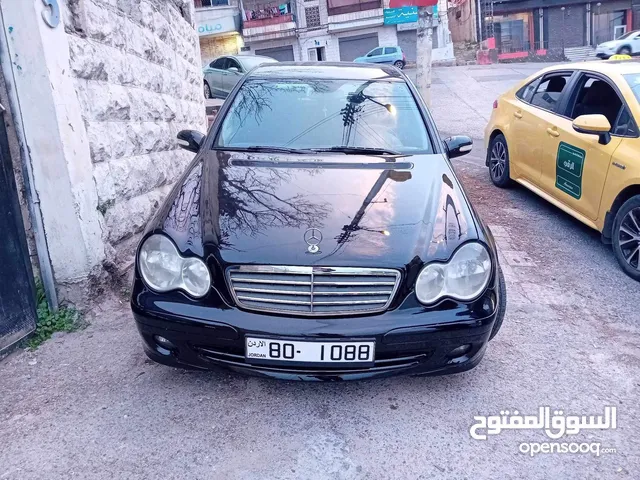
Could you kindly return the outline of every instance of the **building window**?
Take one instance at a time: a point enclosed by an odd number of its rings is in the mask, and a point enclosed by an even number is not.
[[[228,5],[228,0],[195,0],[195,7],[198,8],[203,8],[215,6],[224,6]]]
[[[531,50],[530,33],[529,27],[532,23],[531,13],[517,13],[506,15],[495,15],[493,18],[493,31],[497,49],[499,53],[507,53],[527,51]]]
[[[336,15],[368,10],[382,8],[382,4],[381,0],[328,0],[328,15]]]
[[[308,28],[317,27],[321,25],[320,19],[319,6],[314,6],[312,7],[306,7],[305,10],[306,25]]]

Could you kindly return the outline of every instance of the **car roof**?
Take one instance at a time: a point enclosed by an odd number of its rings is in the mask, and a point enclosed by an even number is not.
[[[248,77],[263,79],[271,78],[342,79],[365,80],[386,79],[404,80],[402,73],[394,67],[387,65],[368,64],[344,62],[280,62],[276,63],[262,64],[251,71]]]
[[[605,60],[597,61],[577,62],[566,64],[556,65],[552,67],[549,67],[538,73],[543,73],[566,70],[581,70],[597,72],[605,74],[618,74],[622,75],[627,74],[640,73],[640,59],[628,59],[626,60]]]

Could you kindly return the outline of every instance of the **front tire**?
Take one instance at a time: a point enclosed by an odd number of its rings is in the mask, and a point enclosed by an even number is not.
[[[619,49],[618,54],[625,55],[631,55],[632,52],[631,51],[630,47],[626,46],[624,46]]]
[[[489,160],[490,178],[495,185],[501,188],[505,188],[511,185],[510,173],[509,152],[506,140],[503,134],[498,134],[491,142],[488,155],[489,155]]]
[[[640,281],[640,195],[636,195],[628,200],[621,206],[616,215],[613,226],[612,237],[613,251],[618,262],[625,273],[637,281]]]
[[[208,83],[208,82],[205,81],[204,84],[204,95],[206,99],[211,99],[212,97],[212,95],[210,87]]]
[[[397,68],[402,70],[404,67],[404,62],[400,61],[396,61],[394,64]]]

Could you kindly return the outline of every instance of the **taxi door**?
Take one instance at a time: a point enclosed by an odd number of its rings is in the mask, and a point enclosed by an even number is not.
[[[598,218],[600,204],[612,157],[622,140],[619,136],[611,136],[609,142],[605,144],[600,143],[599,136],[575,132],[572,119],[582,113],[594,114],[601,113],[608,117],[614,130],[617,114],[606,110],[612,104],[611,100],[605,101],[600,94],[598,102],[604,101],[601,112],[596,102],[587,107],[580,105],[581,98],[587,100],[589,96],[585,92],[594,81],[603,80],[588,74],[581,74],[581,78],[574,82],[563,112],[563,116],[557,115],[552,118],[548,118],[545,127],[544,151],[541,180],[541,187],[552,196],[576,212],[593,221]]]
[[[546,129],[549,122],[554,118],[563,98],[563,94],[572,76],[572,72],[563,72],[548,73],[538,81],[531,82],[531,91],[524,90],[520,101],[515,102],[513,106],[509,143],[512,151],[510,160],[514,171],[512,177],[522,177],[537,185],[540,183],[542,164],[547,136]]]

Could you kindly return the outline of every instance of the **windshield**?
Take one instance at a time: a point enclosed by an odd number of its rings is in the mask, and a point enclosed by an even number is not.
[[[215,147],[241,148],[250,146],[269,147],[282,147],[300,149],[321,149],[344,146],[391,150],[402,153],[431,153],[432,148],[424,122],[412,94],[405,83],[396,81],[358,80],[290,80],[275,79],[271,80],[249,80],[242,86],[224,120]]]
[[[637,100],[640,104],[640,73],[635,74],[630,74],[624,75],[624,77],[630,86]]]

